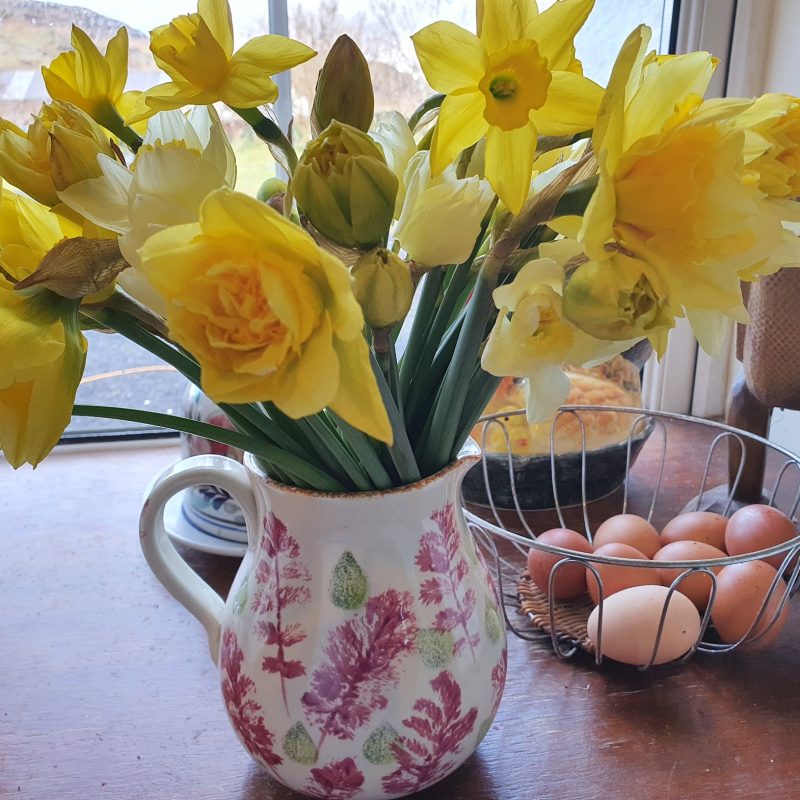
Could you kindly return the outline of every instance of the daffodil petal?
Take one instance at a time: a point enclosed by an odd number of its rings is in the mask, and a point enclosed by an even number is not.
[[[439,21],[425,27],[411,37],[423,72],[431,87],[436,91],[446,94],[468,86],[477,86],[483,75],[486,61],[486,56],[480,41],[475,35],[451,22]]]
[[[686,317],[692,327],[692,331],[700,346],[708,355],[713,356],[719,355],[723,343],[731,325],[731,321],[724,313],[712,310],[685,308]]]
[[[329,405],[332,410],[351,425],[380,441],[391,445],[393,441],[393,434],[390,422],[377,385],[375,377],[371,370],[368,347],[363,337],[359,336],[349,342],[345,342],[335,337],[333,342],[339,363],[339,387],[336,396]]]
[[[481,30],[481,41],[488,52],[503,50],[509,43],[523,38],[523,26],[519,6],[515,0],[491,0],[484,4],[483,16]]]
[[[110,80],[109,93],[112,98],[117,98],[123,94],[128,74],[128,53],[129,45],[127,29],[123,25],[108,43],[106,51],[106,60],[110,69]]]
[[[529,125],[510,131],[504,131],[495,126],[490,127],[486,136],[486,177],[502,202],[515,214],[520,211],[528,195],[537,140],[537,132],[535,126]]]
[[[603,88],[586,77],[572,72],[558,71],[552,74],[545,104],[540,108],[530,112],[530,117],[540,134],[547,136],[564,136],[590,129],[594,125],[603,95]]]
[[[230,6],[227,0],[198,0],[198,12],[205,21],[213,36],[223,49],[227,58],[231,57],[234,45],[233,28]]]
[[[219,90],[219,99],[228,106],[240,108],[253,108],[260,105],[272,103],[278,98],[278,88],[274,81],[262,70],[245,61],[237,63],[232,61],[229,75]]]
[[[601,262],[610,259],[612,254],[606,251],[605,246],[611,236],[616,215],[616,196],[612,177],[608,172],[606,166],[608,155],[607,150],[603,150],[598,154],[599,174],[599,182],[588,204],[578,236],[586,254],[592,261]]]
[[[449,95],[444,99],[441,107],[431,146],[431,169],[434,176],[440,174],[456,157],[463,149],[477,142],[486,132],[489,126],[483,117],[485,102],[484,95],[477,89]]]
[[[570,380],[559,366],[544,365],[525,380],[526,409],[527,419],[531,423],[548,419],[567,399],[570,387]]]
[[[575,51],[573,41],[575,36],[584,24],[594,5],[594,0],[559,0],[537,16],[528,19],[524,37],[534,39],[539,45],[540,54],[548,59],[548,68],[552,71],[567,70],[573,60]]]
[[[269,34],[252,38],[236,51],[231,60],[231,65],[245,62],[272,75],[292,68],[307,61],[316,55],[316,51],[309,47],[290,38],[274,34]]]

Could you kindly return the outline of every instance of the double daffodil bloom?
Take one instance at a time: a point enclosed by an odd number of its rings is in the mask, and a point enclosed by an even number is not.
[[[511,283],[495,289],[493,297],[499,312],[481,359],[483,370],[498,376],[511,376],[526,379],[527,419],[532,422],[547,418],[565,401],[569,391],[569,380],[562,369],[565,363],[576,365],[602,362],[628,348],[633,342],[612,342],[596,340],[572,324],[564,315],[562,296],[563,269],[553,259],[543,258],[531,262],[523,267]]]
[[[125,91],[128,69],[128,34],[126,28],[121,27],[109,42],[104,56],[84,31],[73,24],[71,41],[73,49],[58,55],[48,67],[42,67],[42,73],[46,88],[53,99],[67,102],[83,110],[96,121],[119,136],[123,127],[122,119],[132,106],[138,93]]]
[[[0,189],[0,449],[15,469],[25,463],[38,464],[56,444],[70,420],[75,395],[84,367],[87,343],[80,331],[78,321],[78,300],[67,300],[47,291],[33,290],[23,293],[14,291],[14,283],[32,272],[46,252],[63,237],[57,218],[35,202],[7,190]]]
[[[650,31],[642,25],[627,38],[614,67],[592,137],[600,168],[599,184],[585,212],[578,238],[587,257],[598,264],[611,260],[618,251],[649,264],[666,286],[673,313],[680,313],[680,307],[737,315],[742,308],[739,273],[761,263],[784,238],[779,219],[769,211],[744,162],[744,133],[730,124],[730,119],[748,107],[752,101],[732,100],[701,101],[716,64],[707,52],[671,57],[644,56]]]
[[[461,151],[486,136],[485,175],[502,201],[514,214],[519,212],[528,194],[538,134],[558,136],[578,133],[593,127],[603,89],[583,76],[579,61],[575,60],[573,40],[593,7],[593,0],[560,0],[539,15],[535,0],[485,0],[477,36],[450,22],[436,22],[411,37],[423,71],[432,89],[445,94],[431,146],[431,164],[434,175],[441,173]]]
[[[150,48],[158,65],[172,79],[145,92],[140,99],[140,107],[129,118],[129,122],[145,118],[160,110],[176,109],[186,105],[204,105],[221,101],[234,108],[251,108],[277,100],[278,88],[270,76],[301,64],[316,55],[316,51],[289,38],[272,34],[252,38],[235,52],[231,12],[227,0],[199,0],[197,13],[180,16],[152,31]]]
[[[287,415],[298,418],[317,413],[327,406],[356,428],[386,443],[392,440],[392,429],[371,368],[369,351],[363,335],[364,317],[353,291],[346,266],[316,244],[307,233],[262,202],[222,188],[211,193],[202,204],[198,223],[174,226],[149,237],[140,254],[148,278],[167,303],[167,321],[171,338],[195,356],[201,365],[203,390],[215,401],[235,403],[271,401]]]

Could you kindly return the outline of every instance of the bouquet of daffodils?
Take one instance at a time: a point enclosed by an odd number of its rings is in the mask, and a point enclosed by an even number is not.
[[[788,96],[703,100],[717,61],[707,52],[668,57],[648,50],[649,30],[640,26],[624,41],[606,88],[585,77],[572,41],[592,9],[593,0],[560,0],[540,13],[534,0],[478,0],[475,32],[438,21],[411,37],[432,93],[408,119],[396,112],[376,121],[369,66],[353,41],[341,36],[320,68],[311,117],[314,139],[298,154],[270,110],[279,93],[271,76],[316,57],[304,44],[276,35],[257,36],[235,50],[227,0],[199,0],[198,9],[152,31],[149,49],[169,80],[143,92],[126,92],[128,34],[122,27],[103,52],[81,29],[73,28],[73,47],[42,70],[50,97],[26,131],[0,118],[0,174],[6,183],[0,202],[0,446],[12,465],[37,464],[54,447],[73,413],[132,420],[198,434],[252,452],[276,481],[320,491],[364,491],[408,484],[438,471],[454,459],[503,375],[527,379],[528,417],[541,418],[564,401],[569,386],[561,365],[598,363],[647,337],[661,354],[677,317],[687,317],[704,349],[714,352],[729,320],[745,321],[740,283],[798,262],[797,238],[787,228],[800,217],[800,99]],[[85,328],[116,331],[164,360],[201,387],[231,418],[235,431],[142,410],[74,405],[86,355]],[[235,191],[236,163],[214,104],[227,106],[250,125],[284,170],[287,181],[267,180],[255,198]]]

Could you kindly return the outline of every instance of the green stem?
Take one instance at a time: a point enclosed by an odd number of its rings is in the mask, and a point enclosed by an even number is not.
[[[403,484],[412,483],[420,479],[421,474],[405,428],[403,417],[401,416],[392,396],[389,386],[373,353],[371,353],[372,370],[377,382],[381,397],[388,414],[393,433],[393,444],[388,449],[393,463]]]
[[[555,218],[568,215],[581,215],[585,212],[591,198],[599,182],[599,175],[594,175],[586,179],[570,186],[566,189],[560,198],[550,218]]]
[[[483,269],[478,277],[458,339],[452,360],[448,366],[430,416],[429,434],[421,440],[420,464],[426,474],[433,474],[449,462],[459,428],[468,389],[468,382],[464,379],[466,375],[471,375],[477,362],[481,343],[484,337],[486,326],[493,309],[492,292],[496,284],[496,276],[486,274]]]
[[[359,463],[347,449],[336,431],[329,427],[321,414],[307,417],[302,420],[303,426],[307,431],[313,448],[319,458],[323,459],[330,469],[336,468],[338,474],[343,474],[356,491],[369,491],[375,488]]]
[[[175,430],[209,439],[249,452],[270,464],[276,465],[296,482],[301,483],[318,491],[333,492],[343,491],[345,487],[309,462],[287,453],[277,447],[258,441],[247,435],[198,421],[170,415],[136,409],[75,404],[73,411],[74,416],[98,417],[140,423],[156,427]]]
[[[293,174],[298,162],[298,158],[293,146],[289,140],[276,123],[265,116],[256,108],[245,108],[231,107],[232,110],[248,123],[259,138],[270,146],[270,149],[275,148],[285,157],[285,166],[289,175]]]
[[[485,372],[481,367],[477,366],[471,380],[465,401],[463,411],[451,454],[451,460],[457,456],[478,420],[482,415],[487,405],[497,389],[502,379]]]
[[[401,359],[399,377],[402,396],[406,400],[420,354],[423,350],[445,277],[445,269],[438,269],[427,273],[424,277],[419,301],[415,313],[410,334],[406,348]]]
[[[345,441],[352,450],[369,475],[375,487],[380,490],[387,489],[393,487],[393,482],[388,472],[383,465],[375,448],[375,442],[362,432],[352,426],[332,411],[326,413],[335,423]]]

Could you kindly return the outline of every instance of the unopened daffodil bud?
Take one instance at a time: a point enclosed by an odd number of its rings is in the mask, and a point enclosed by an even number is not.
[[[390,327],[404,319],[410,308],[414,292],[414,286],[408,264],[395,254],[384,248],[375,248],[362,256],[351,269],[355,296],[361,306],[365,320],[370,327],[376,329]]]
[[[581,330],[598,339],[616,341],[651,336],[658,332],[671,329],[675,323],[665,288],[655,272],[640,260],[618,252],[610,259],[601,263],[588,261],[568,270],[563,293],[563,310],[566,317]]]
[[[367,134],[349,125],[333,121],[318,137],[310,142],[293,176],[292,191],[300,209],[319,232],[337,244],[367,249],[383,241],[387,236],[393,215],[398,187],[398,179],[388,166],[381,150]]]
[[[287,191],[287,186],[286,182],[279,178],[275,177],[271,177],[262,182],[257,192],[257,199],[263,202],[268,203],[274,196],[283,194]]]
[[[318,76],[311,114],[312,129],[316,135],[326,128],[334,120],[348,124],[363,131],[368,131],[374,117],[374,93],[368,64],[362,53],[354,41],[348,35],[341,35],[334,43]]]
[[[48,131],[39,120],[35,120],[28,128],[26,132],[7,120],[0,119],[0,177],[40,203],[50,207],[58,204],[59,200],[50,170],[50,143]]]

